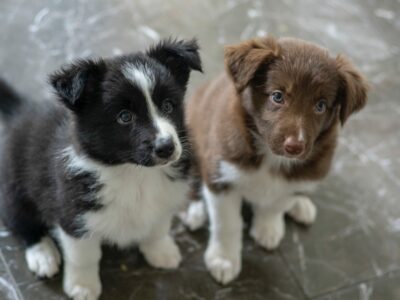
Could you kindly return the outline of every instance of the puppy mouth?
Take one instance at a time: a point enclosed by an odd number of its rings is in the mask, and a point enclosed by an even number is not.
[[[168,159],[164,159],[156,158],[154,159],[155,163],[155,165],[164,166],[166,166],[174,163],[179,160],[180,157],[176,156],[175,158],[175,156]]]
[[[307,160],[308,155],[306,154],[298,155],[294,155],[286,153],[283,152],[281,155],[282,156],[289,159],[294,160],[303,161]]]
[[[275,149],[271,148],[272,153],[278,156],[283,157],[292,161],[304,162],[305,161],[309,158],[309,151],[305,151],[302,153],[298,155],[294,154],[291,154],[284,151],[283,147],[280,149]]]
[[[173,150],[168,147],[167,149],[161,150],[154,149],[154,148],[149,151],[147,151],[141,155],[141,159],[137,160],[132,157],[131,162],[140,165],[144,167],[148,167],[167,166],[176,163],[182,157],[183,151],[182,147],[180,143],[175,142],[173,146]]]
[[[153,155],[153,160],[156,166],[157,165],[162,166],[166,166],[172,164],[176,162],[180,159],[182,155],[182,151],[175,151],[170,157],[166,158],[162,158],[158,157],[155,155]]]

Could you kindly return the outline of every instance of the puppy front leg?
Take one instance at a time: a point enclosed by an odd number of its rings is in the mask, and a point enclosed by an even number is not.
[[[206,187],[204,187],[204,197],[206,201],[210,223],[210,234],[208,246],[205,255],[205,263],[212,276],[219,282],[223,284],[227,284],[238,276],[241,270],[242,231],[241,202],[241,196],[234,191],[220,193],[216,194],[212,192]]]
[[[263,205],[253,204],[253,219],[252,226],[250,234],[256,242],[268,250],[272,250],[278,247],[280,243],[284,236],[285,230],[284,215],[287,210],[293,206],[294,200],[292,199],[276,199],[273,204],[267,205]]]
[[[166,218],[160,221],[149,236],[139,243],[139,248],[145,257],[147,262],[152,266],[157,268],[170,269],[176,269],[179,265],[182,259],[179,249],[175,242],[169,233],[171,220],[172,217]]]
[[[101,256],[101,242],[97,239],[92,238],[88,239],[77,239],[69,235],[60,228],[59,231],[59,237],[64,255],[64,275],[63,282],[64,292],[71,298],[75,300],[97,300],[101,293],[101,283],[99,275],[99,263]]]

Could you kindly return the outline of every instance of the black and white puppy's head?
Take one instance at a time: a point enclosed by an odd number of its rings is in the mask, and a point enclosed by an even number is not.
[[[163,165],[177,161],[182,153],[182,140],[184,133],[183,100],[191,69],[201,71],[201,63],[198,51],[198,46],[196,40],[182,41],[167,39],[150,48],[146,53],[136,53],[111,59],[87,60],[81,60],[67,66],[50,76],[50,81],[62,101],[73,113],[75,121],[75,132],[78,143],[84,152],[90,157],[105,164],[112,165],[130,163],[145,166]]]

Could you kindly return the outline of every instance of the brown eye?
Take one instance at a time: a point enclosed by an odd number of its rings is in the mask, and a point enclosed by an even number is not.
[[[326,100],[322,99],[315,105],[314,111],[318,114],[321,114],[325,112],[327,108],[327,104]]]
[[[117,118],[117,122],[122,125],[127,125],[133,122],[133,115],[130,111],[126,110],[122,110],[118,115]]]
[[[274,91],[273,91],[270,97],[272,101],[276,103],[277,104],[283,104],[284,102],[283,94],[282,91],[278,90]]]

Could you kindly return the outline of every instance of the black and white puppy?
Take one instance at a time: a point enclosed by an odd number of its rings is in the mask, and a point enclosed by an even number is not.
[[[41,277],[50,277],[58,273],[61,257],[49,233],[54,232],[62,248],[64,263],[64,292],[73,299],[97,299],[102,291],[99,275],[99,261],[101,257],[101,246],[103,242],[123,247],[136,243],[150,265],[161,268],[176,268],[181,260],[180,252],[169,232],[172,217],[184,205],[187,189],[186,176],[190,155],[185,135],[183,109],[183,100],[191,69],[201,71],[201,64],[196,41],[165,40],[153,47],[145,53],[137,53],[110,59],[82,60],[67,66],[50,76],[50,81],[55,90],[59,101],[34,103],[22,99],[5,84],[0,83],[0,110],[5,117],[1,173],[1,215],[7,226],[27,244],[26,259],[29,269]]]

